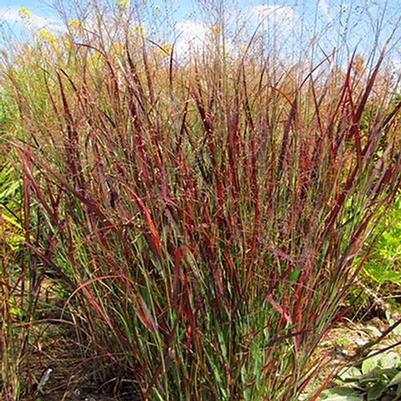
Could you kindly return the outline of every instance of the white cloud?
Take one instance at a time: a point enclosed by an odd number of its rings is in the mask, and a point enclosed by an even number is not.
[[[254,43],[257,49],[263,48],[282,61],[286,63],[292,63],[299,59],[302,48],[302,44],[305,39],[305,33],[302,29],[303,25],[302,17],[295,8],[289,6],[279,5],[257,5],[248,9],[247,17],[248,19],[247,29],[254,38]]]
[[[396,80],[400,80],[401,78],[401,59],[399,58],[397,59],[393,58],[395,59],[390,60],[389,65],[390,70],[393,76],[393,79]]]
[[[194,52],[197,52],[201,50],[207,41],[208,34],[210,30],[208,26],[204,23],[199,21],[193,20],[185,20],[177,23],[175,26],[177,34],[177,38],[175,46],[175,51],[178,57],[184,57]]]
[[[249,39],[257,27],[258,29],[258,36],[272,35],[277,39],[279,43],[284,43],[288,38],[299,26],[300,17],[298,13],[294,8],[287,6],[276,6],[259,5],[245,9],[239,17],[241,21],[245,23],[249,29]],[[177,35],[177,39],[175,45],[175,54],[177,58],[182,59],[201,51],[206,47],[212,44],[213,34],[212,27],[204,22],[197,20],[185,20],[176,23],[175,27]],[[236,26],[235,19],[227,18],[224,22],[225,43],[224,44],[226,53],[233,56],[238,56],[240,49],[240,44],[236,35]],[[242,44],[247,46],[247,40]]]
[[[333,24],[333,19],[329,5],[327,1],[325,0],[320,0],[318,4],[320,9],[326,18],[330,26],[331,25]]]
[[[16,24],[19,26],[24,27],[35,30],[44,29],[55,32],[60,32],[65,30],[64,26],[60,22],[55,19],[51,18],[47,18],[31,13],[29,18],[23,18],[19,9],[13,8],[0,8],[0,21],[2,21],[11,24]]]
[[[288,33],[295,28],[299,20],[299,16],[297,12],[292,7],[279,5],[259,5],[250,8],[249,13],[256,21],[256,23],[260,23],[263,30],[271,30],[276,33]]]

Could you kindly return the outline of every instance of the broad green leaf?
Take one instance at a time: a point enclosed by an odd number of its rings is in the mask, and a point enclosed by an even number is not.
[[[382,368],[387,369],[395,368],[399,366],[400,364],[400,357],[397,353],[393,352],[391,352],[389,353],[383,354],[383,358],[381,360],[381,364]]]
[[[401,397],[401,384],[399,384],[396,389],[395,394],[397,398],[395,399],[400,399]]]
[[[391,381],[390,380],[389,386],[400,385],[401,385],[401,372],[399,372],[396,376],[395,375]]]
[[[323,391],[319,400],[322,401],[363,401],[363,396],[358,392],[350,388],[342,387],[333,387],[333,388]]]
[[[358,380],[361,385],[365,385],[366,383],[370,383],[378,381],[381,375],[381,368],[377,367],[374,368],[367,373],[362,375]]]
[[[385,314],[387,321],[390,325],[392,325],[396,322],[387,309],[385,313]],[[398,335],[401,335],[401,325],[399,325],[391,332]]]
[[[400,358],[395,352],[390,352],[385,354],[381,354],[371,357],[369,357],[363,361],[362,366],[362,374],[366,374],[370,372],[376,368],[382,368],[386,369],[398,367],[400,363]]]
[[[360,370],[360,369],[357,368],[353,366],[349,367],[347,367],[343,369],[338,373],[338,377],[343,381],[353,381],[358,380],[359,376],[360,378],[362,374]]]
[[[394,368],[385,369],[381,369],[380,372],[382,378],[387,382],[391,381],[400,371],[399,369],[394,367]]]
[[[382,395],[385,389],[385,385],[378,383],[369,389],[367,393],[367,400],[370,401],[380,400],[380,398]]]

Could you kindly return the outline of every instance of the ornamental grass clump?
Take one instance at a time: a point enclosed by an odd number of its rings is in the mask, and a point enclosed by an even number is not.
[[[343,74],[332,68],[333,60],[328,56],[314,69],[271,64],[248,49],[241,57],[233,57],[213,45],[185,61],[176,59],[173,44],[162,58],[157,52],[164,47],[144,39],[141,47],[135,43],[128,32],[118,47],[110,45],[100,32],[86,41],[84,37],[57,50],[57,58],[43,59],[34,44],[25,64],[4,65],[4,88],[11,94],[18,109],[14,119],[21,128],[22,141],[13,141],[20,158],[27,226],[26,247],[34,263],[29,264],[29,279],[37,283],[51,273],[69,294],[64,304],[72,312],[82,345],[98,356],[96,370],[105,377],[110,370],[117,368],[132,379],[145,400],[266,400],[283,401],[296,400],[319,370],[320,365],[311,366],[311,357],[323,336],[341,316],[338,311],[363,263],[373,239],[371,233],[400,189],[400,166],[399,103],[384,102],[362,129],[361,120],[367,104],[378,101],[383,92],[374,91],[386,54],[385,49],[365,79],[355,84],[351,58]],[[27,61],[35,73],[28,73]]]

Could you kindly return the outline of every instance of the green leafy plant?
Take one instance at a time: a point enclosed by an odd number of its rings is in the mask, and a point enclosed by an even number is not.
[[[3,234],[6,240],[7,245],[11,248],[12,251],[17,251],[24,239],[24,231],[21,224],[22,220],[20,207],[21,203],[21,191],[22,183],[15,170],[7,159],[3,156],[3,161],[0,170],[0,207],[1,219],[3,226],[4,232]]]
[[[326,401],[377,401],[381,400],[392,401],[396,401],[400,399],[401,395],[401,360],[399,354],[392,352],[377,354],[372,351],[372,356],[366,358],[359,367],[348,367],[343,369],[338,375],[335,382],[338,386],[323,391],[317,400]]]
[[[401,285],[401,244],[399,239],[401,238],[401,199],[398,195],[384,220],[377,229],[384,231],[373,248],[369,258],[363,269],[368,278],[377,284],[382,285],[388,282],[393,283],[397,285]]]
[[[388,310],[386,310],[385,315],[387,321],[389,325],[395,325],[397,321],[396,320],[391,314]],[[397,335],[401,335],[401,325],[396,325],[396,326],[393,331],[393,333]]]

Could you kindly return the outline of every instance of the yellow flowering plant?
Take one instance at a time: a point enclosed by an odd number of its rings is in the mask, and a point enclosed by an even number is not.
[[[56,45],[57,43],[57,41],[56,37],[51,34],[48,30],[45,29],[41,29],[37,32],[36,36],[36,40],[41,43],[46,43],[50,45]]]
[[[25,7],[21,7],[18,12],[20,17],[24,19],[31,19],[32,15],[31,14]]]
[[[170,56],[172,53],[172,46],[170,43],[166,42],[158,49],[157,53],[158,55],[163,57]]]
[[[212,25],[211,30],[214,34],[218,34],[222,32],[222,29],[218,26],[213,26]]]
[[[133,32],[133,35],[138,35],[136,36],[143,37],[144,35],[144,27],[140,25],[138,25],[134,27],[131,27],[131,31]]]
[[[127,0],[117,0],[116,2],[116,6],[122,11],[128,9],[129,3],[129,1]]]
[[[73,19],[68,22],[68,28],[71,33],[78,36],[82,34],[82,25],[80,21],[76,19]]]

